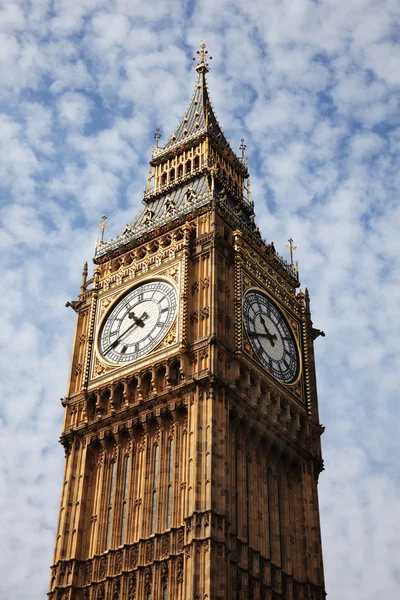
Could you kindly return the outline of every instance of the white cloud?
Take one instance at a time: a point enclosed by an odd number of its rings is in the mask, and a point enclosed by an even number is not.
[[[93,110],[93,102],[83,94],[75,92],[67,92],[58,100],[58,113],[61,126],[70,128],[69,129],[81,131],[90,120],[91,111]]]

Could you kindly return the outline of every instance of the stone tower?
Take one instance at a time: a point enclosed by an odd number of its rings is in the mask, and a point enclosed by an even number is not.
[[[317,487],[318,476],[322,468],[313,343],[320,332],[311,325],[309,296],[299,290],[298,274],[259,233],[250,196],[246,156],[236,157],[225,137],[211,107],[206,81],[207,52],[202,42],[196,67],[198,75],[192,100],[181,123],[164,147],[154,147],[143,210],[137,220],[115,239],[97,246],[93,277],[88,279],[86,265],[78,300],[68,303],[78,313],[68,392],[62,402],[65,412],[61,441],[65,449],[66,463],[49,596],[51,600],[317,600],[325,599]]]

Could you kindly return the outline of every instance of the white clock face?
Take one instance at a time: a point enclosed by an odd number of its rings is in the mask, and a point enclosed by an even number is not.
[[[285,383],[292,383],[297,377],[299,365],[298,354],[296,344],[290,328],[282,314],[266,295],[256,290],[251,290],[244,296],[243,311],[245,329],[250,343],[260,362],[276,378]]]
[[[176,315],[177,309],[177,297],[175,289],[170,283],[160,280],[154,280],[137,286],[117,302],[111,309],[101,329],[99,337],[99,349],[104,359],[113,364],[123,364],[132,362],[145,355],[159,344],[170,328]]]

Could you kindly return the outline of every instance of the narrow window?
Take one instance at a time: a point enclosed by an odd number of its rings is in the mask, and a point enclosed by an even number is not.
[[[151,528],[151,534],[155,533],[156,515],[157,494],[158,474],[158,449],[159,451],[158,445],[155,446],[154,461],[153,482],[152,501],[152,505]]]
[[[174,181],[175,177],[175,169],[171,169],[169,175],[169,177],[170,183]]]
[[[126,515],[128,495],[129,472],[130,462],[130,457],[128,454],[125,461],[125,477],[123,497],[122,508],[121,530],[120,545],[124,545],[125,535],[125,531]]]
[[[107,513],[107,519],[106,540],[105,549],[108,550],[110,541],[111,528],[112,514],[112,508],[114,492],[115,480],[115,461],[112,461],[111,466],[111,481],[110,486],[109,499]]]
[[[178,168],[178,176],[179,178],[183,176],[183,166],[181,163]]]
[[[171,439],[169,445],[169,455],[168,474],[168,478],[167,501],[167,512],[166,527],[168,530],[171,526],[172,491],[173,471],[173,453],[174,449],[173,446],[173,439]]]
[[[194,160],[194,170],[200,169],[199,168],[200,161],[199,156],[196,156]]]
[[[162,175],[161,180],[161,184],[162,186],[166,185],[167,181],[167,174],[165,171]]]
[[[163,592],[163,600],[167,600],[168,595],[167,588],[165,585]]]
[[[189,159],[186,163],[186,174],[192,173],[191,172],[192,168],[192,161],[190,160]]]

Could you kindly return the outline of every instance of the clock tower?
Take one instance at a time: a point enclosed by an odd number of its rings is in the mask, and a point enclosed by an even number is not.
[[[243,143],[241,157],[235,156],[213,112],[206,83],[207,52],[202,41],[196,66],[198,75],[192,100],[182,121],[164,147],[154,147],[143,211],[116,239],[97,245],[91,279],[85,265],[78,299],[69,303],[77,314],[68,395],[62,401],[65,410],[61,441],[65,449],[66,461],[49,596],[51,600],[319,600],[325,599],[317,487],[322,464],[313,343],[320,332],[312,327],[308,292],[301,292],[297,270],[278,255],[273,244],[264,241],[256,224]]]

